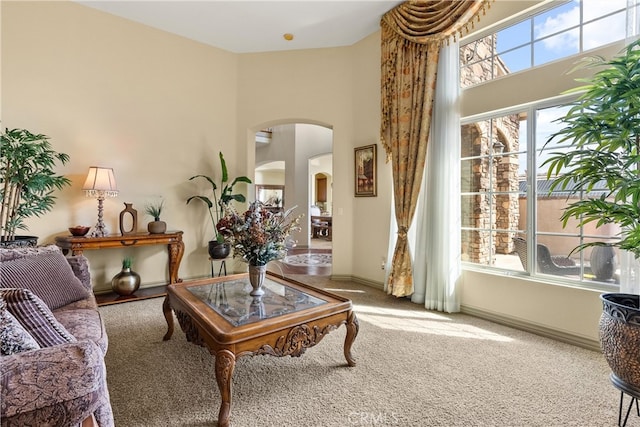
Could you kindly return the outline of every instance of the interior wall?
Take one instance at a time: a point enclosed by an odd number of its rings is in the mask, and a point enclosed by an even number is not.
[[[287,209],[295,205],[294,200],[294,192],[296,183],[294,174],[296,166],[295,149],[295,126],[291,124],[272,126],[272,138],[271,143],[255,147],[255,164],[259,165],[275,161],[285,161],[285,169],[282,173],[282,180],[280,184],[285,186],[284,208]]]
[[[332,155],[322,155],[311,158],[309,161],[309,170],[310,178],[309,178],[311,203],[313,204],[316,200],[316,179],[318,176],[322,176],[326,178],[326,202],[324,202],[326,212],[331,213],[332,211],[332,191],[333,181],[332,174],[333,176]]]
[[[276,170],[278,171],[270,170],[263,171],[257,170],[255,172],[255,184],[268,185],[285,185],[285,175],[286,165],[284,170]],[[285,193],[285,203],[286,201],[286,191]]]
[[[265,146],[261,145],[256,147],[256,164],[261,164],[279,160],[289,159],[285,173],[285,209],[296,207],[295,215],[305,215],[300,223],[301,229],[294,238],[298,241],[298,245],[304,247],[309,246],[310,242],[309,214],[308,209],[311,197],[309,182],[309,173],[308,159],[323,154],[331,155],[333,134],[332,130],[326,127],[301,123],[272,126],[272,142]]]
[[[239,81],[243,82],[238,88],[238,133],[245,132],[246,136],[244,151],[249,167],[253,167],[255,143],[251,141],[251,134],[262,128],[282,123],[302,123],[319,125],[333,129],[334,182],[350,182],[351,178],[354,139],[352,87],[354,83],[352,72],[352,54],[359,47],[353,47],[251,54],[239,55]],[[353,237],[353,197],[348,187],[337,189],[334,184],[334,205],[340,213],[333,218],[334,229],[341,229],[339,237],[334,236],[334,250],[333,275],[350,276],[352,271]],[[256,97],[255,93],[262,93],[266,87],[273,96]],[[307,203],[308,197],[304,197],[303,206]],[[306,174],[303,182],[306,187]]]
[[[330,154],[332,150],[333,133],[331,129],[324,127],[306,124],[296,124],[296,147],[295,151],[296,163],[295,178],[297,185],[295,189],[295,201],[297,205],[304,214],[304,217],[300,224],[301,228],[300,235],[298,239],[299,243],[303,245],[309,246],[311,234],[309,208],[312,203],[311,187],[310,183],[312,176],[309,166],[309,159],[322,154]],[[340,229],[334,226],[333,230],[339,233]]]
[[[119,190],[118,197],[105,200],[104,219],[110,232],[118,232],[118,216],[127,201],[138,211],[138,229],[145,232],[149,218],[143,213],[146,200],[161,197],[166,201],[162,217],[170,230],[183,230],[186,249],[180,271],[182,278],[200,277],[211,273],[205,244],[214,233],[205,208],[185,204],[187,197],[205,188],[188,181],[189,177],[201,173],[219,177],[218,151],[223,151],[232,176],[245,173],[235,151],[236,117],[237,55],[144,26],[71,2],[1,2],[2,108],[2,127],[23,128],[49,135],[54,149],[70,154],[71,162],[57,170],[71,179],[72,185],[55,194],[58,198],[53,210],[45,216],[28,220],[29,234],[40,236],[40,244],[52,244],[56,235],[68,235],[67,227],[75,225],[95,225],[97,218],[97,200],[86,198],[81,190],[89,165],[113,167]],[[90,262],[96,292],[110,289],[110,279],[120,271],[122,257],[134,256],[133,269],[140,273],[143,285],[167,282],[167,249],[160,245],[129,249],[114,249],[85,252]]]
[[[461,101],[461,116],[466,117],[541,100],[557,97],[568,89],[577,86],[575,79],[588,77],[593,72],[588,70],[578,70],[571,72],[575,66],[576,58],[570,58],[552,62],[541,66],[511,74],[492,81],[486,82],[463,90]],[[620,51],[623,47],[623,43],[618,43],[594,50],[589,53],[606,57],[611,57]],[[544,82],[544,84],[531,84],[531,82]]]
[[[533,280],[524,276],[518,277],[511,274],[490,274],[476,270],[467,269],[463,271],[461,299],[462,311],[514,326],[520,327],[596,350],[599,348],[599,320],[602,313],[602,303],[599,298],[600,291],[560,285],[551,281]]]
[[[353,231],[354,247],[352,269],[352,274],[356,279],[378,287],[383,287],[386,272],[381,268],[381,259],[386,258],[389,244],[389,233],[391,217],[392,190],[391,167],[386,161],[386,154],[380,142],[380,59],[381,55],[380,44],[380,34],[376,33],[362,40],[352,52],[354,82],[351,88],[353,99],[358,101],[353,113],[353,121],[354,131],[352,144],[345,156],[345,164],[335,164],[336,156],[334,150],[334,195],[339,191],[346,191],[353,202]],[[377,144],[377,177],[378,181],[376,197],[355,197],[355,169],[354,148],[372,144]],[[334,200],[334,222],[340,207]],[[348,176],[336,176],[343,168],[347,168]],[[333,235],[334,253],[338,246],[336,234]]]

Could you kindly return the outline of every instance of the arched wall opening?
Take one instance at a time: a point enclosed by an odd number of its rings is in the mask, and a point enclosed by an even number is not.
[[[258,185],[265,185],[261,181],[265,175],[261,173],[259,166],[273,162],[278,162],[283,168],[282,174],[284,178],[284,210],[296,206],[295,214],[304,215],[300,224],[301,230],[295,238],[299,247],[311,247],[311,230],[309,220],[310,216],[309,212],[314,200],[313,190],[315,186],[311,183],[314,178],[311,168],[311,159],[327,156],[332,159],[333,147],[333,130],[331,125],[310,120],[290,120],[282,119],[255,125],[248,130],[249,148],[247,152],[254,154],[253,165],[249,164],[248,169],[254,171],[254,187]],[[267,142],[256,142],[256,135],[269,128],[271,139]],[[332,161],[329,168],[324,170],[329,176],[333,176]],[[255,190],[249,190],[250,201],[255,198]],[[279,173],[272,169],[268,175],[274,177]]]

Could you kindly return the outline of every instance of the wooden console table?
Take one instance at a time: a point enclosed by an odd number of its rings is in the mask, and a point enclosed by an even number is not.
[[[60,236],[56,237],[55,242],[62,250],[65,255],[71,250],[73,256],[82,254],[84,250],[91,250],[149,245],[155,245],[166,244],[169,256],[168,268],[169,272],[169,284],[177,283],[182,281],[178,276],[179,268],[182,257],[184,253],[184,244],[182,240],[183,231],[171,231],[161,234],[137,233],[124,235],[110,235],[103,237],[90,237]]]

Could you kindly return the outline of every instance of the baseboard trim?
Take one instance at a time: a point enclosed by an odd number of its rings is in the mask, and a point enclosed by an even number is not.
[[[537,324],[501,314],[477,308],[461,305],[460,309],[462,313],[528,332],[597,352],[601,352],[600,344],[598,341],[573,334],[560,331]],[[356,276],[348,275],[332,275],[330,279],[338,281],[350,281],[372,287],[380,290],[384,290],[384,283],[382,283]]]
[[[601,352],[599,341],[560,331],[540,325],[518,319],[500,314],[472,307],[461,305],[460,309],[462,313],[487,320],[527,332],[542,336],[570,344],[590,350]]]
[[[356,283],[361,284],[381,290],[384,290],[384,283],[379,282],[375,281],[356,276],[348,275],[332,275],[330,280],[343,281],[351,281]]]

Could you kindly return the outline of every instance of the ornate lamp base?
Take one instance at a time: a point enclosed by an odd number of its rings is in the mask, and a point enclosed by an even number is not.
[[[91,233],[91,237],[104,237],[108,235],[107,231],[106,226],[103,221],[103,205],[104,197],[98,197],[98,220],[96,225]]]

